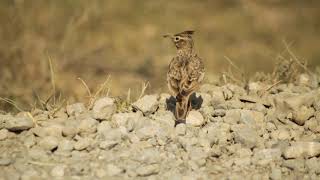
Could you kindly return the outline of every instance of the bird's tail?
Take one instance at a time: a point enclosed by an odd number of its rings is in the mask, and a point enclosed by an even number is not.
[[[176,103],[175,114],[176,120],[179,121],[185,122],[185,120],[190,108],[189,107],[189,96],[183,96],[179,98],[178,98]]]

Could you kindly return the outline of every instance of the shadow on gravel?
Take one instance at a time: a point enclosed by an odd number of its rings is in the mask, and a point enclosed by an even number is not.
[[[189,98],[190,103],[191,101],[192,109],[198,110],[199,109],[200,109],[203,102],[203,97],[202,99],[201,94],[198,98],[196,95],[196,93],[193,93]],[[169,97],[171,98],[166,99],[166,103],[167,109],[168,110],[175,114],[175,108],[176,102],[176,98],[172,96]]]

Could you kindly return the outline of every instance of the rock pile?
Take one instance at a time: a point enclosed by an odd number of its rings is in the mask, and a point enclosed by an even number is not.
[[[274,87],[269,92],[257,93],[261,88],[259,83],[251,83],[247,90],[236,85],[228,84],[221,87],[207,84],[202,86],[197,96],[203,99],[201,109],[191,111],[187,118],[186,124],[179,124],[175,127],[175,120],[173,114],[166,109],[168,94],[152,95],[147,95],[132,104],[132,110],[128,112],[118,112],[114,99],[110,97],[104,97],[97,100],[91,109],[87,109],[83,103],[72,104],[55,112],[36,110],[15,115],[7,114],[0,114],[0,179],[49,179],[56,177],[67,179],[104,179],[111,178],[130,179],[134,178],[145,179],[262,179],[320,179],[320,89],[294,84],[281,84]]]

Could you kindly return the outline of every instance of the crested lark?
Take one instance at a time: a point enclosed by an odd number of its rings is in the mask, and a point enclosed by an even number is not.
[[[169,69],[167,73],[167,81],[169,89],[173,96],[176,97],[176,101],[175,116],[177,120],[184,122],[188,113],[191,109],[190,95],[194,93],[197,88],[198,88],[204,77],[204,66],[202,61],[197,55],[194,50],[194,43],[192,37],[194,31],[186,31],[173,35],[163,35],[171,39],[175,45],[177,49],[177,54],[171,61],[169,65]]]

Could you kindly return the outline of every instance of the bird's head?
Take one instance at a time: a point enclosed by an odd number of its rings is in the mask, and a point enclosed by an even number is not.
[[[191,49],[192,49],[194,45],[193,41],[192,36],[194,32],[189,30],[188,31],[184,31],[180,33],[174,34],[175,35],[167,34],[162,37],[169,38],[170,38],[175,45],[178,50]]]

